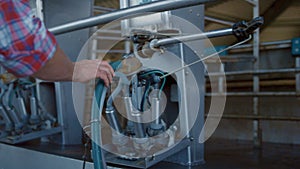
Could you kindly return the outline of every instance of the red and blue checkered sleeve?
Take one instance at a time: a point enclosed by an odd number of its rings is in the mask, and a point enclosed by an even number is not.
[[[4,67],[10,72],[19,77],[29,76],[38,71],[40,68],[44,66],[46,62],[52,58],[56,50],[56,41],[53,35],[46,29],[44,23],[38,18],[36,18],[31,15],[31,10],[27,1],[18,0],[14,1],[10,0],[1,0],[0,5],[0,64]]]

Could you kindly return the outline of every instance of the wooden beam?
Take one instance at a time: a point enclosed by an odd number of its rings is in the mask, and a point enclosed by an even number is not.
[[[292,4],[293,0],[277,0],[261,15],[263,16],[265,21],[262,27],[261,26],[261,31],[267,27],[283,12]]]
[[[207,9],[208,8],[216,7],[215,6],[226,2],[227,1],[229,0],[216,0],[205,4],[205,8]]]

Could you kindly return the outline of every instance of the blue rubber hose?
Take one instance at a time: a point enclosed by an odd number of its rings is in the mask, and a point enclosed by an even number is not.
[[[100,127],[101,117],[102,112],[107,89],[104,85],[103,81],[99,79],[98,81],[97,79],[96,85],[92,107],[91,114],[91,127],[92,147],[92,153],[94,164],[94,169],[105,169],[107,168],[103,152],[100,145],[101,145],[101,131]],[[120,65],[121,61],[116,61],[118,62],[112,62],[111,65],[114,70],[116,70]]]

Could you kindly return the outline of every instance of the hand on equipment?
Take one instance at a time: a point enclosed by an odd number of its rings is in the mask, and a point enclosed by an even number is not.
[[[79,61],[75,63],[75,67],[73,77],[73,81],[80,82],[86,82],[93,79],[97,78],[101,78],[104,82],[105,86],[107,86],[108,87],[111,82],[114,75],[114,71],[107,61],[103,61],[98,59],[94,60],[85,60]]]

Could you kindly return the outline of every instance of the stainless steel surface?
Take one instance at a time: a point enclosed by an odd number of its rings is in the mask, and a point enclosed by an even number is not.
[[[36,98],[33,96],[31,96],[30,99],[30,109],[31,113],[30,120],[34,120],[32,121],[36,123],[36,120],[39,120],[38,117],[39,119],[38,114],[37,107]]]
[[[17,99],[17,105],[19,109],[20,113],[20,116],[23,121],[25,121],[28,117],[28,115],[25,105],[23,98],[19,97]]]
[[[152,115],[154,116],[153,119],[155,119],[155,124],[160,124],[160,114],[161,110],[160,109],[160,105],[159,105],[160,103],[159,98],[155,97],[157,98],[152,98],[152,104],[151,102],[152,108]]]
[[[204,3],[212,1],[213,0],[162,0],[164,1],[159,1],[147,4],[131,7],[124,9],[122,9],[105,14],[88,18],[72,22],[55,27],[49,29],[49,31],[56,35],[65,33],[90,27],[95,26],[100,24],[104,24],[126,16],[135,15],[139,14],[140,17],[141,13],[154,12],[159,12],[181,8],[197,5],[204,4]]]
[[[180,95],[181,93],[181,100],[180,98],[181,103],[183,106],[183,113],[182,113],[184,122],[182,123],[185,125],[182,125],[183,131],[187,138],[190,138],[191,136],[190,131],[189,131],[191,126],[189,117],[189,113],[187,101],[188,101],[187,96],[188,95],[187,91],[187,83],[188,85],[186,74],[187,70],[182,70],[184,71],[179,72],[179,76],[181,76],[182,82],[181,80],[182,89]],[[185,61],[187,56],[185,56],[184,51],[184,47],[182,43],[179,44],[180,52],[181,66],[184,67],[185,65]],[[191,165],[192,163],[192,155],[191,146],[188,146],[186,150],[187,152],[187,159],[186,163],[187,165]]]
[[[54,85],[55,92],[55,96],[57,116],[57,121],[58,123],[62,128],[61,145],[62,143],[63,145],[67,143],[67,140],[65,132],[66,132],[66,131],[64,123],[63,114],[63,107],[62,103],[63,104],[61,88],[61,84],[59,82],[55,82]]]
[[[126,111],[127,114],[131,116],[128,117],[130,117],[129,119],[133,121],[135,127],[134,129],[136,133],[136,137],[139,138],[145,138],[146,136],[145,130],[144,127],[144,122],[142,118],[142,114],[143,112],[138,111],[134,106],[132,102],[132,101],[131,97],[124,97],[124,100]]]
[[[118,133],[122,133],[122,130],[120,124],[117,119],[115,110],[113,109],[111,110],[107,110],[105,111],[107,118],[108,122],[113,129]]]
[[[190,136],[189,130],[190,126],[190,122],[188,117],[189,109],[188,111],[187,94],[188,96],[187,89],[187,79],[186,74],[187,70],[184,70],[180,72],[179,71],[177,76],[180,76],[180,79],[183,81],[180,81],[180,85],[182,85],[181,91],[180,96],[181,94],[181,98],[180,100],[183,107],[183,113],[181,113],[182,115],[182,120],[184,120],[182,124],[183,124],[181,129],[184,135],[186,135],[188,139]],[[185,57],[183,43],[179,44],[180,49],[180,53],[181,65],[183,68],[185,65]],[[191,161],[191,159],[189,155],[188,157],[188,163],[192,162]],[[190,154],[190,153],[191,152],[187,153]]]
[[[11,104],[11,96],[12,96],[14,91],[13,90],[14,85],[13,83],[9,83],[6,92],[3,97],[2,100],[2,104],[7,113],[7,114],[13,123],[14,129],[19,132],[22,128],[24,125],[19,116],[14,108]]]
[[[157,41],[153,41],[150,47],[157,48],[161,46],[169,45],[179,43],[204,39],[218,37],[224,36],[231,35],[233,34],[232,29],[233,28],[227,28],[229,29],[224,29],[207,32],[205,32],[197,34],[188,35],[175,37],[163,39]]]

